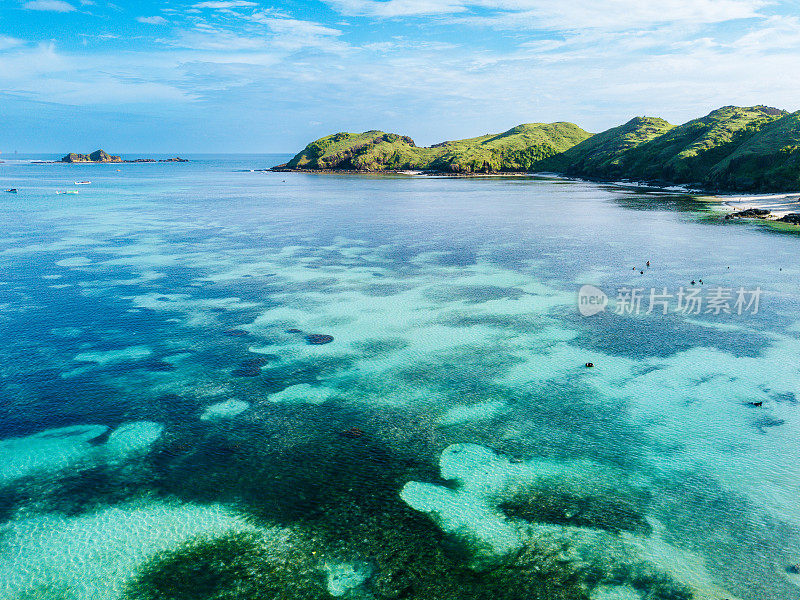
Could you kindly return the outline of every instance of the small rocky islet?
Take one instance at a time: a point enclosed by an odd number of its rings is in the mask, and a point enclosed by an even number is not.
[[[111,155],[100,149],[89,154],[69,153],[56,162],[73,164],[74,163],[157,163],[178,163],[189,162],[188,159],[184,159],[180,157],[175,157],[167,159],[159,159],[143,158],[128,160],[123,159],[121,156]]]

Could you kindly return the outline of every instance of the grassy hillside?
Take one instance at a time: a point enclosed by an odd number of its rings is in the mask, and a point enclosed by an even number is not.
[[[628,151],[621,158],[621,171],[624,177],[635,180],[640,180],[702,185],[713,167],[732,153],[767,124],[787,113],[766,106],[744,107],[728,106],[716,110],[704,117],[673,128],[666,133]]]
[[[621,174],[621,157],[629,150],[662,135],[675,127],[663,119],[650,117],[635,117],[625,124],[594,135],[542,164],[542,168],[575,176],[611,179],[618,178]]]
[[[287,164],[287,168],[354,170],[372,171],[416,169],[465,173],[532,170],[540,160],[556,155],[591,135],[572,123],[535,124],[521,125],[498,135],[489,134],[475,138],[446,142],[427,148],[417,147],[409,137],[378,131],[371,131],[360,134],[350,133],[339,133],[319,139],[310,144]]]
[[[500,134],[484,136],[441,144],[436,147],[445,151],[430,164],[431,169],[460,173],[482,173],[502,171],[529,171],[537,168],[542,161],[560,153],[592,136],[573,123],[559,122],[550,124],[536,123],[520,125]]]
[[[800,111],[785,115],[767,124],[743,143],[732,153],[713,167],[710,171],[704,183],[709,186],[722,189],[766,191],[800,191]]]
[[[429,149],[416,147],[412,139],[406,136],[378,131],[370,131],[359,134],[353,133],[338,133],[317,140],[309,144],[287,164],[287,168],[312,169],[365,170],[418,169],[434,155]]]
[[[468,174],[472,173],[554,171],[576,176],[609,180],[625,179],[663,184],[686,184],[707,189],[738,191],[800,191],[800,112],[792,113],[764,106],[744,107],[727,106],[679,126],[673,126],[661,118],[637,117],[624,124],[593,136],[570,122],[522,124],[503,133],[447,142],[428,147],[417,147],[409,137],[378,131],[333,134],[311,143],[287,164],[287,168],[374,171],[415,169]]]

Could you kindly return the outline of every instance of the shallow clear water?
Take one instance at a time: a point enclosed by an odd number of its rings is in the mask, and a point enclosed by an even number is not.
[[[685,196],[542,178],[359,177],[250,172],[286,160],[279,156],[203,157],[186,164],[68,165],[0,164],[0,187],[20,190],[0,197],[0,594],[4,598],[176,598],[271,597],[241,573],[256,572],[292,597],[413,598],[735,598],[759,600],[799,598],[800,520],[800,300],[797,238],[744,223],[724,223],[708,206]],[[625,286],[676,292],[694,279],[707,295],[715,287],[764,290],[757,314],[643,314],[614,314],[616,290]],[[613,305],[597,316],[581,317],[575,294],[586,283],[608,292]],[[214,575],[194,590],[175,582],[198,565]]]

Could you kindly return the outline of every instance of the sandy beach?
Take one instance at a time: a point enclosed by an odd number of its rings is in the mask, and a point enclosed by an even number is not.
[[[708,198],[719,202],[732,212],[739,212],[750,209],[759,209],[768,210],[770,214],[763,218],[770,220],[776,220],[781,218],[790,213],[800,213],[800,192],[795,192],[791,193],[731,196],[715,196]]]

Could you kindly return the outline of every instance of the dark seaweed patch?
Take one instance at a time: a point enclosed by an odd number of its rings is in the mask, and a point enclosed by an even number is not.
[[[251,534],[230,534],[219,538],[192,542],[177,550],[160,553],[147,562],[128,586],[124,596],[125,600],[323,600],[329,597],[321,571],[314,569],[309,557],[294,547],[277,552],[268,546],[259,536]]]
[[[370,358],[380,356],[392,352],[404,349],[408,346],[408,342],[401,338],[392,338],[390,339],[377,339],[353,344],[353,347],[359,351],[363,358]]]
[[[149,402],[136,412],[146,419],[166,423],[178,422],[196,419],[201,406],[201,403],[196,399],[188,395],[170,394],[164,394]]]
[[[586,584],[592,588],[603,585],[628,585],[641,593],[644,600],[691,600],[694,596],[690,588],[678,582],[668,575],[660,571],[654,565],[644,562],[636,562],[628,564],[622,563],[609,564],[602,560],[593,563],[584,573]]]
[[[785,420],[770,416],[764,416],[755,421],[754,426],[762,433],[766,433],[769,428],[777,427],[785,424]]]
[[[798,400],[795,393],[791,392],[787,392],[783,393],[777,393],[771,394],[771,398],[778,403],[782,403],[797,404]]]
[[[270,362],[270,356],[261,356],[249,358],[242,361],[237,368],[232,371],[232,375],[235,377],[258,377],[261,373],[261,368]]]
[[[476,285],[472,286],[458,285],[448,285],[432,287],[425,291],[425,296],[430,299],[443,302],[462,301],[472,304],[476,304],[494,300],[508,299],[517,300],[527,294],[519,288],[487,285]]]
[[[469,567],[474,549],[468,540],[443,533],[428,516],[409,508],[399,497],[400,488],[410,480],[439,482],[437,461],[445,441],[438,439],[436,429],[409,412],[385,410],[368,413],[346,406],[291,406],[262,404],[253,407],[248,418],[225,426],[200,424],[167,434],[150,457],[155,475],[153,481],[162,493],[197,502],[231,501],[258,523],[280,523],[289,527],[299,526],[313,534],[314,544],[330,553],[368,559],[376,568],[366,586],[379,599],[461,600],[588,600],[593,579],[607,580],[579,562],[566,558],[561,545],[529,545],[519,554],[478,570]],[[615,521],[606,529],[642,529],[646,525],[630,511],[615,507],[585,510],[584,519]],[[653,591],[650,600],[686,599],[682,596]],[[344,436],[341,432],[357,430],[359,435]]]
[[[491,314],[474,314],[467,312],[453,312],[439,319],[439,322],[446,325],[457,327],[462,327],[483,326],[501,329],[517,330],[523,332],[528,332],[533,329],[543,327],[545,323],[545,318],[537,315],[513,315]]]
[[[28,499],[24,491],[20,487],[15,485],[11,486],[0,487],[0,523],[6,522],[12,518],[16,510],[25,503]]]
[[[581,332],[576,341],[581,347],[609,354],[640,359],[651,357],[666,357],[698,347],[715,348],[738,357],[757,357],[771,343],[765,335],[749,332],[727,331],[723,333],[716,329],[688,322],[678,314],[658,315],[657,319],[638,319],[633,316],[602,313],[590,319],[581,318],[576,311],[565,316],[570,324],[576,326]]]
[[[58,513],[68,516],[75,516],[127,501],[139,496],[150,488],[148,481],[150,475],[143,470],[141,466],[128,465],[122,466],[93,465],[75,467],[44,476],[29,476],[16,480],[0,489],[0,516],[4,513],[9,517],[15,510],[23,507],[43,512]]]
[[[535,457],[569,461],[584,457],[596,462],[613,465],[627,471],[635,471],[643,468],[641,450],[649,440],[645,429],[632,424],[625,418],[627,408],[624,402],[615,403],[603,398],[597,391],[583,385],[580,380],[568,383],[531,384],[529,392],[517,392],[504,418],[516,424],[517,436],[488,443],[500,453],[528,458]],[[575,369],[586,370],[582,364]]]
[[[652,528],[643,515],[640,508],[631,501],[625,498],[606,495],[583,496],[559,490],[537,489],[526,492],[502,503],[499,508],[509,516],[536,523],[545,523],[599,529],[617,533],[624,531],[647,535],[652,532]]]
[[[377,597],[386,599],[405,598],[430,600],[588,600],[589,592],[581,580],[580,572],[560,556],[562,548],[548,548],[529,545],[520,553],[492,569],[479,572],[466,567],[468,557],[450,540],[433,530],[429,523],[407,520],[401,523],[401,529],[387,540],[387,551],[379,552],[377,557],[378,573],[371,581],[371,589]]]
[[[223,331],[223,335],[230,337],[246,337],[250,335],[247,331],[235,328],[228,329]]]
[[[506,395],[504,388],[493,383],[494,379],[503,375],[508,368],[523,361],[519,356],[497,349],[490,353],[478,352],[473,348],[437,357],[435,361],[419,361],[401,369],[397,373],[398,378],[411,384],[440,389],[443,394],[460,400],[473,398],[475,402]]]
[[[151,359],[143,363],[145,370],[155,372],[170,372],[176,370],[176,366],[171,363],[162,360],[156,359]]]
[[[799,599],[798,588],[785,578],[774,576],[796,557],[798,545],[797,532],[789,525],[768,514],[769,506],[756,506],[710,477],[687,471],[678,471],[655,481],[653,487],[652,513],[665,527],[665,541],[704,555],[709,569],[716,580],[724,582],[727,590],[744,600],[761,600],[765,598]]]
[[[251,418],[238,420],[236,425],[209,427],[204,423],[197,423],[165,435],[151,456],[159,477],[157,482],[164,490],[189,499],[206,501],[227,500],[243,504],[250,512],[266,519],[283,522],[312,521],[323,518],[349,520],[348,507],[387,501],[395,497],[404,483],[418,475],[435,476],[432,468],[415,460],[411,450],[403,452],[392,449],[382,437],[389,424],[355,411],[335,410],[331,407],[268,405],[254,407]],[[363,435],[348,438],[340,433],[360,429]]]
[[[0,393],[4,393],[4,400],[0,405],[0,438],[25,436],[48,429],[88,423],[100,423],[114,427],[126,421],[134,403],[132,398],[121,396],[117,389],[86,375],[63,380],[57,370],[49,370],[32,376],[26,374],[20,378],[18,387],[17,382],[8,379],[0,385]]]
[[[366,295],[376,297],[386,297],[398,294],[412,288],[408,285],[384,283],[382,284],[373,284],[367,285],[362,288],[362,292]]]
[[[341,370],[345,370],[353,366],[354,361],[353,357],[326,357],[311,361],[297,361],[274,367],[261,369],[261,375],[257,380],[265,393],[269,394],[278,392],[290,386],[301,384],[313,384],[318,383],[320,379],[334,374]]]

